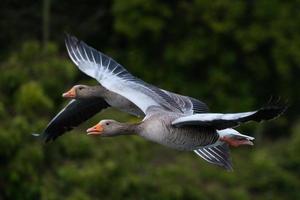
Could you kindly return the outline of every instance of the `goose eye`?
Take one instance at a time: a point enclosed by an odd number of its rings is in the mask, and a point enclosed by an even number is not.
[[[106,122],[107,127],[109,124],[109,122]]]

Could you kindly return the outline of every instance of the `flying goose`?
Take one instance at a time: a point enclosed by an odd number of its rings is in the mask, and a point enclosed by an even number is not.
[[[191,150],[208,162],[218,165],[230,170],[232,167],[229,157],[228,145],[234,146],[245,145],[251,145],[254,138],[239,133],[232,128],[249,121],[259,121],[272,119],[283,113],[286,108],[285,106],[271,105],[252,112],[236,113],[227,114],[219,113],[209,113],[205,104],[189,97],[179,95],[160,89],[137,78],[130,74],[126,69],[111,58],[89,46],[85,43],[72,36],[67,35],[66,40],[66,44],[69,55],[72,60],[82,72],[95,79],[105,88],[111,92],[120,95],[136,105],[145,115],[143,121],[137,124],[124,124],[110,120],[102,121],[97,125],[87,131],[91,134],[97,134],[109,136],[130,133],[134,132],[152,141],[180,150]]]
[[[105,137],[109,137],[121,135],[129,135],[134,134],[142,136],[146,139],[177,150],[193,151],[198,155],[208,162],[222,167],[228,170],[232,170],[232,165],[229,153],[229,146],[237,147],[241,145],[253,145],[253,137],[241,134],[232,128],[243,122],[251,120],[256,121],[267,120],[273,118],[283,112],[284,108],[275,106],[265,107],[255,111],[251,112],[228,114],[213,114],[209,113],[197,114],[189,116],[178,112],[169,111],[159,106],[152,106],[147,110],[147,114],[142,122],[132,124],[122,123],[112,120],[102,120],[97,124],[87,130],[88,135],[97,135]]]
[[[53,141],[58,137],[71,130],[101,111],[109,107],[113,107],[130,114],[140,117],[144,117],[145,113],[135,104],[121,94],[114,92],[99,84],[95,86],[79,85],[74,86],[62,95],[63,97],[72,99],[48,124],[41,134],[34,134],[35,136],[39,136],[43,138],[45,142]],[[200,113],[209,111],[208,106],[200,100],[166,91],[152,85],[148,84],[148,87],[151,88],[160,99],[166,103],[166,106],[183,113],[189,114]],[[73,49],[79,47],[84,58],[92,58],[91,49],[94,52],[93,59],[101,59],[101,62],[108,62],[109,66],[122,66],[111,58],[97,51],[91,47],[87,46],[84,42],[80,42],[74,37],[66,35],[65,43],[71,60],[78,66],[78,60],[74,60],[80,53]],[[92,60],[96,63],[87,63],[93,65],[97,64],[95,60]]]
[[[137,106],[127,99],[120,95],[116,93],[110,91],[100,85],[93,86],[81,85],[74,85],[70,90],[66,92],[61,95],[65,98],[78,99],[95,99],[93,98],[104,99],[109,105],[110,106],[116,108],[122,111],[133,115],[139,117],[144,116],[144,114]]]
[[[71,98],[72,100],[50,121],[41,135],[36,134],[36,136],[41,136],[45,142],[54,141],[58,137],[71,130],[104,109],[112,106],[120,110],[139,117],[144,115],[137,106],[122,96],[112,92],[110,92],[100,85],[94,86],[80,85],[76,85],[62,95],[65,98]]]

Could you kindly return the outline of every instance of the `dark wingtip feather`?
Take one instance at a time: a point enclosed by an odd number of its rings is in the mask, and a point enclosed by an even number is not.
[[[38,133],[32,133],[31,135],[41,140],[46,143],[50,141],[52,139],[51,135],[44,132],[40,134]]]
[[[251,116],[252,120],[259,122],[263,120],[269,120],[274,119],[280,116],[287,110],[288,106],[288,104],[281,101],[280,98],[274,99],[276,98],[271,97],[266,106],[263,107],[258,110],[255,114]],[[247,118],[246,119],[247,121]]]
[[[52,139],[51,136],[52,135],[47,134],[44,132],[40,134],[38,133],[32,133],[31,135],[46,143],[47,143]]]
[[[71,36],[69,33],[64,32],[65,37],[64,41],[65,39],[65,44],[67,45],[70,40]]]
[[[263,120],[270,120],[278,117],[284,113],[288,108],[289,107],[287,101],[284,103],[282,102],[280,97],[276,99],[275,99],[272,97],[271,97],[267,105],[260,109],[257,113],[261,118]]]
[[[42,138],[43,142],[46,143],[51,142],[49,141],[54,141],[56,137],[55,136],[51,136],[51,134],[43,133]]]
[[[229,160],[228,160],[220,165],[217,165],[220,167],[224,169],[229,172],[233,172],[234,171],[233,168],[232,163],[230,158]]]
[[[70,33],[66,33],[65,36],[65,42],[69,43],[71,45],[76,46],[81,42],[78,38],[74,36],[69,34]]]
[[[69,34],[70,33],[65,33],[65,45],[71,47],[71,46],[76,47],[80,41],[74,36]]]

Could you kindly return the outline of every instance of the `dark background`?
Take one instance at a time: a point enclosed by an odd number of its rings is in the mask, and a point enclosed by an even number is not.
[[[0,10],[0,192],[0,199],[79,199],[256,199],[300,199],[300,124],[299,120],[300,84],[300,1],[295,1],[262,0],[232,1],[228,0],[162,1],[155,0],[71,1],[46,0],[42,1],[26,0],[2,0]],[[237,129],[242,133],[256,137],[255,146],[232,149],[232,157],[235,171],[231,173],[207,163],[191,152],[179,152],[144,140],[136,136],[108,138],[87,137],[84,130],[102,119],[111,118],[121,121],[135,121],[140,120],[111,109],[107,110],[70,133],[49,144],[45,144],[31,136],[31,132],[41,132],[53,116],[68,102],[60,96],[73,85],[83,83],[93,85],[98,83],[83,74],[82,75],[68,57],[64,45],[64,31],[72,34],[85,41],[92,46],[113,57],[135,75],[150,83],[165,89],[200,99],[207,102],[213,112],[235,112],[253,110],[267,103],[271,96],[281,97],[283,102],[288,100],[290,107],[284,115],[276,120],[260,124],[253,123],[244,125]]]

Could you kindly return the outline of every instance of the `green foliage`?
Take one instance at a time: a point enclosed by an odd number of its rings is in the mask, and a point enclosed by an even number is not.
[[[38,168],[41,167],[44,159],[44,154],[40,143],[33,143],[33,138],[29,137],[31,132],[45,126],[46,122],[43,117],[47,116],[47,121],[49,115],[53,110],[55,97],[60,96],[57,92],[65,84],[75,77],[75,69],[64,59],[57,56],[57,49],[54,44],[50,44],[46,48],[42,48],[37,41],[25,42],[21,49],[11,54],[1,65],[3,71],[0,75],[1,100],[0,107],[0,117],[2,122],[0,128],[0,143],[1,147],[0,154],[2,164],[0,180],[1,184],[1,197],[12,199],[38,199],[40,195],[40,185],[42,180]],[[18,192],[15,192],[17,187]]]
[[[43,114],[41,112],[49,111],[53,106],[52,101],[45,95],[41,87],[35,82],[30,82],[21,86],[20,91],[18,91],[16,98],[16,111],[28,116],[39,115]]]
[[[1,57],[0,68],[0,199],[43,199],[47,200],[66,199],[212,199],[220,200],[225,199],[299,199],[300,179],[300,134],[299,110],[300,40],[300,21],[299,2],[295,0],[285,2],[276,0],[244,1],[217,0],[167,1],[128,0],[100,1],[92,0],[88,3],[51,1],[50,35],[54,42],[43,45],[35,39],[40,37],[39,25],[41,9],[40,4],[27,0],[18,2],[18,6],[8,1],[0,8],[1,21],[0,26]],[[61,98],[61,93],[78,83],[97,84],[84,75],[75,67],[67,56],[62,37],[64,30],[68,30],[98,49],[112,56],[134,74],[148,82],[166,89],[205,100],[214,112],[237,111],[254,109],[266,102],[271,95],[277,95],[289,99],[290,107],[286,114],[277,120],[260,125],[254,124],[241,126],[240,132],[256,136],[255,147],[249,148],[231,149],[235,172],[230,173],[209,164],[191,152],[179,152],[147,141],[137,136],[107,138],[87,137],[84,130],[101,119],[113,119],[130,122],[139,120],[113,109],[109,109],[52,143],[43,145],[38,139],[31,136],[32,132],[41,131],[49,121],[67,102]]]
[[[128,37],[133,39],[142,35],[143,34],[153,34],[158,36],[166,25],[166,19],[171,18],[171,12],[169,7],[160,1],[156,0],[155,1],[139,0],[132,0],[127,2],[119,0],[116,0],[113,4],[112,10],[116,19],[114,25],[116,31],[125,35]],[[137,10],[138,8],[139,12],[127,12],[129,11],[133,11]],[[134,32],[132,26],[128,26],[134,24]]]

